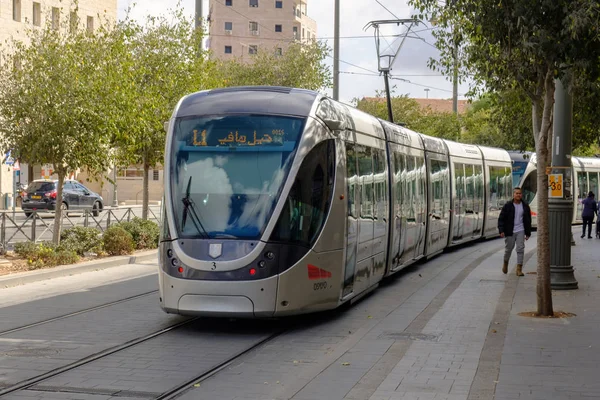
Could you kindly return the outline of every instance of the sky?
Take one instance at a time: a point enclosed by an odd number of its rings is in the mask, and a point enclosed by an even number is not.
[[[342,102],[351,103],[353,99],[371,96],[375,96],[377,91],[384,91],[384,78],[378,72],[376,47],[372,29],[363,29],[370,21],[395,19],[392,13],[399,18],[409,18],[412,14],[406,0],[340,0],[341,17],[340,34],[340,84],[339,95]],[[448,99],[452,97],[452,81],[427,67],[430,57],[437,58],[440,52],[434,47],[435,39],[431,36],[430,24],[425,23],[413,28],[423,40],[414,38],[406,40],[397,57],[390,73],[395,79],[389,81],[394,95],[407,95],[413,98],[428,98]],[[308,0],[308,16],[317,22],[318,38],[325,41],[331,49],[331,56],[333,56],[334,10],[334,0]],[[132,6],[132,17],[142,21],[146,15],[161,15],[177,5],[178,0],[133,0],[118,0],[119,18],[123,18],[128,7]],[[181,0],[184,9],[192,16],[194,12],[195,0]],[[459,99],[465,99],[464,95],[468,90],[468,84],[459,84]],[[392,25],[388,34],[399,34],[404,32]],[[334,57],[328,57],[325,62],[332,68]],[[204,0],[204,13],[207,14],[209,0]],[[389,42],[393,42],[394,38],[386,38]],[[410,82],[405,82],[397,79],[403,79]]]

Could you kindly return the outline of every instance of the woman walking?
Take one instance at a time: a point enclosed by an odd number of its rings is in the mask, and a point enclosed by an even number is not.
[[[582,202],[583,206],[582,216],[583,222],[583,230],[581,238],[585,238],[586,227],[588,227],[588,239],[592,238],[591,234],[594,217],[598,211],[598,207],[596,202],[594,192],[590,191],[587,198]]]

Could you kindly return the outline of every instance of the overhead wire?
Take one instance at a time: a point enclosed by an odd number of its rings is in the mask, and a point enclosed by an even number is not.
[[[390,79],[402,81],[408,84],[414,85],[431,89],[449,92],[453,91],[438,88],[426,85],[419,84],[411,82],[411,81],[393,76],[390,75]],[[280,32],[276,32],[257,21],[253,21],[250,17],[232,8],[228,7],[230,11],[232,11],[238,14],[248,20],[257,23],[257,25],[262,27],[268,31],[275,33],[283,34]],[[346,64],[351,66],[371,73],[375,75],[381,75],[377,72],[364,67],[339,59],[339,62]],[[214,1],[226,7],[224,3],[218,0],[212,0]],[[327,54],[327,58],[328,57],[334,60],[336,59],[332,56]],[[291,41],[296,41],[295,39],[291,39]],[[378,0],[375,0],[380,4]]]

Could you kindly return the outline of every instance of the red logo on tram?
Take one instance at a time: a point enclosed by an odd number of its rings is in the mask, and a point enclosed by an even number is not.
[[[327,278],[331,278],[332,274],[328,271],[320,268],[316,266],[309,264],[307,265],[308,269],[308,276],[309,280],[315,280]]]

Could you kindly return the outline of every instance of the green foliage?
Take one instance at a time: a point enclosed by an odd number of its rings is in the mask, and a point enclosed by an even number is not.
[[[332,73],[324,62],[330,51],[324,43],[314,41],[307,43],[292,43],[287,46],[281,55],[277,55],[272,48],[259,48],[257,55],[225,61],[219,61],[216,71],[223,86],[229,87],[234,86],[263,85],[295,87],[313,90],[318,90],[331,87],[332,83]]]
[[[116,225],[122,228],[129,233],[130,233],[135,244],[136,249],[153,249],[158,247],[158,245],[160,230],[159,226],[154,222],[136,217],[128,222],[123,222]]]
[[[50,242],[35,243],[33,242],[23,242],[15,244],[15,253],[21,257],[27,260],[30,269],[37,269],[75,263],[79,260],[79,256],[73,251],[58,248],[57,246]]]
[[[101,234],[97,229],[90,227],[73,227],[62,232],[59,248],[61,250],[65,250],[70,251],[82,256],[87,252],[92,252],[97,253],[101,251],[102,247],[102,238]]]
[[[29,259],[33,257],[37,252],[38,247],[36,243],[29,241],[24,242],[20,242],[14,244],[14,252],[20,257],[25,259]]]
[[[438,112],[428,109],[422,110],[417,101],[404,96],[393,97],[391,101],[394,120],[410,129],[428,135],[453,140],[458,140],[460,136],[461,126],[458,117],[452,113]],[[354,99],[355,106],[361,110],[384,120],[388,120],[388,115],[387,104],[384,97]]]
[[[110,255],[122,255],[131,254],[134,250],[135,244],[131,234],[121,227],[115,225],[108,228],[104,233],[102,238],[103,240],[104,250]]]
[[[109,157],[110,139],[115,133],[115,124],[107,110],[112,110],[107,104],[107,97],[111,92],[105,85],[110,83],[109,77],[118,78],[111,74],[112,60],[106,58],[112,43],[111,32],[101,25],[92,36],[84,29],[70,31],[67,20],[60,29],[55,31],[49,23],[42,29],[36,28],[28,29],[26,41],[9,41],[0,61],[5,67],[0,68],[0,147],[13,149],[15,158],[30,164],[52,164],[61,182],[68,172],[83,168],[93,176],[104,172],[110,163]],[[61,213],[60,208],[55,215],[53,242],[58,243],[60,231]],[[61,197],[63,185],[59,185],[57,196]]]

